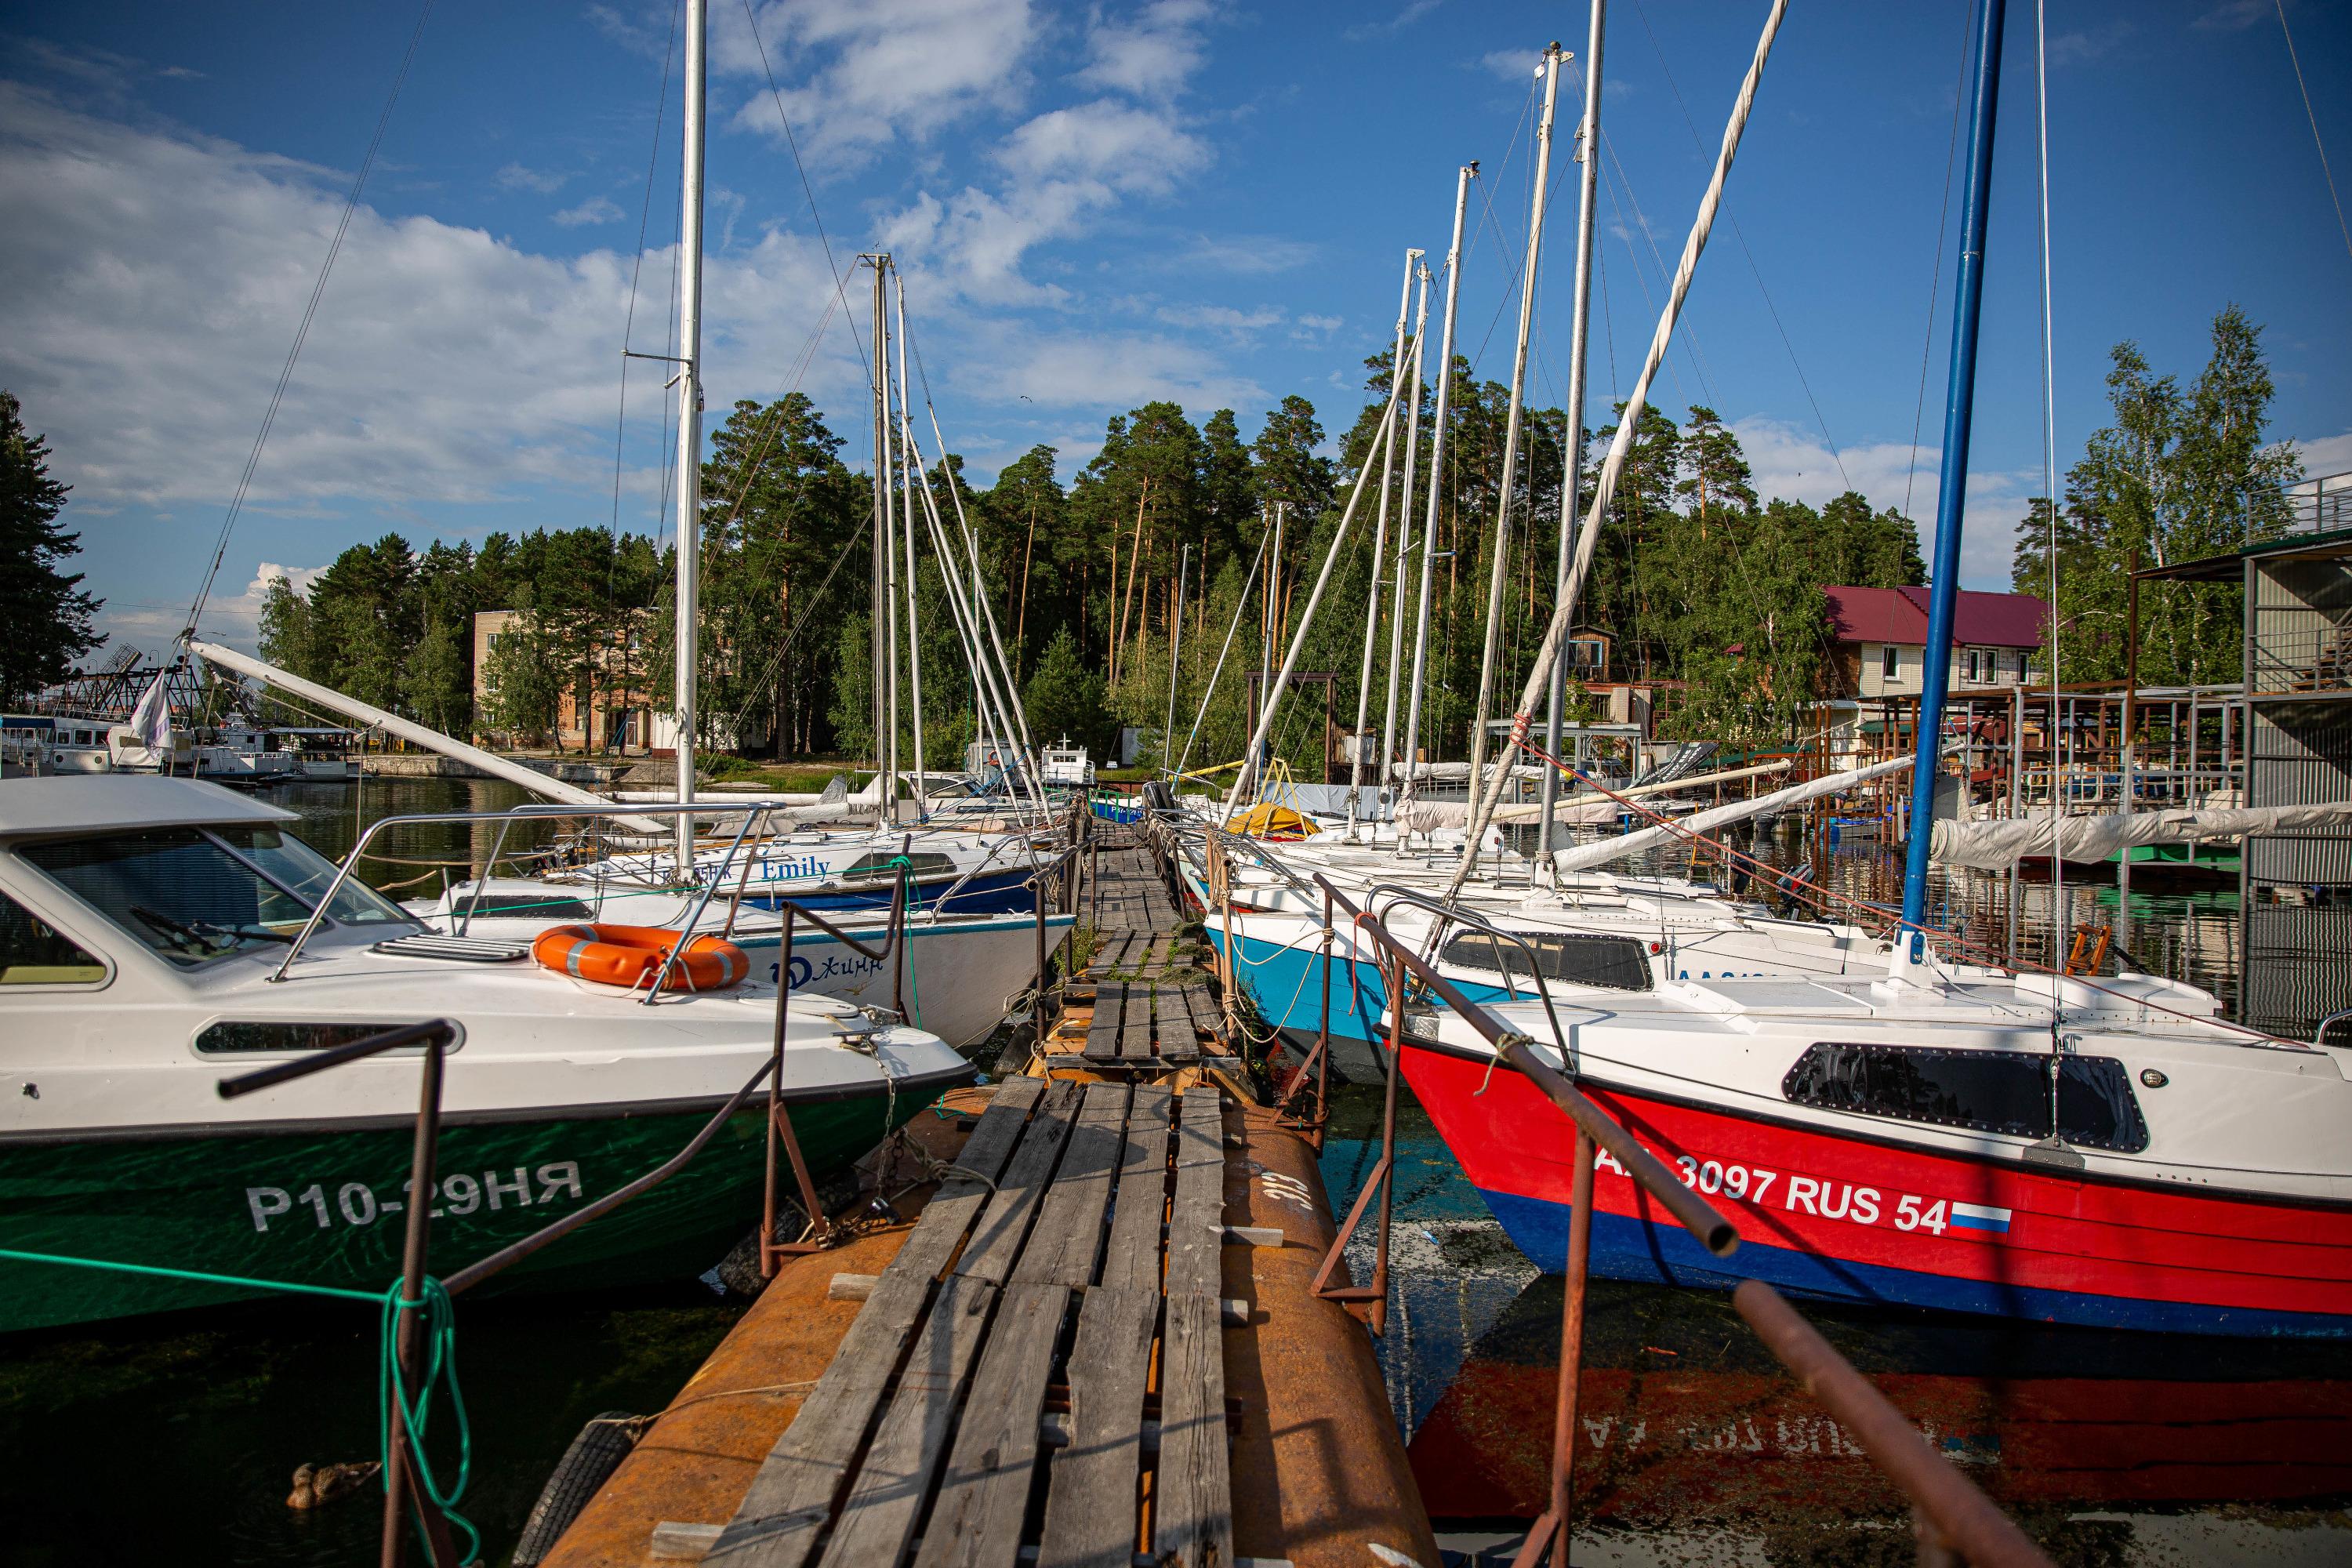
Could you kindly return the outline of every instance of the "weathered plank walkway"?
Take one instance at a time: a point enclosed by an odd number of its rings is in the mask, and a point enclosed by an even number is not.
[[[1073,980],[1066,996],[1068,1009],[1052,1044],[1065,1053],[1075,1041],[1085,1067],[1094,1071],[1129,1073],[1227,1063],[1217,1039],[1222,1016],[1206,972],[1198,966],[1196,945],[1177,934],[1183,917],[1145,851],[1122,838],[1105,843],[1098,860],[1098,896],[1091,890],[1087,900],[1097,943],[1091,960]]]
[[[1175,1094],[1161,1085],[1019,1077],[1001,1085],[946,1183],[874,1287],[833,1362],[772,1451],[706,1561],[733,1568],[800,1568],[805,1564],[1011,1564],[1033,1548],[1041,1568],[1128,1568],[1139,1552],[1163,1564],[1228,1565],[1234,1563],[1220,1297],[1227,1108],[1210,1081]]]

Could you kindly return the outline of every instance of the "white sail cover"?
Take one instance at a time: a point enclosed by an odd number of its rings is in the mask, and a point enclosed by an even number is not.
[[[1831,774],[1750,799],[1700,812],[1670,826],[1654,826],[1585,846],[1554,852],[1554,870],[1566,872],[1600,865],[1665,842],[1759,815],[1794,806],[1913,766],[1914,757],[1905,756],[1861,768]]]
[[[2074,816],[2057,820],[2046,816],[1978,823],[1936,822],[1930,842],[1930,857],[1937,863],[1990,870],[2003,870],[2022,857],[2050,857],[2054,844],[2065,861],[2096,862],[2133,846],[2189,843],[2245,835],[2340,830],[2352,823],[2352,801],[2324,804],[2232,809],[2170,809],[2135,814]]]

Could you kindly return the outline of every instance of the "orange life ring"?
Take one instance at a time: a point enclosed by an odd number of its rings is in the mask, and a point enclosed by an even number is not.
[[[594,983],[635,989],[650,984],[680,936],[671,929],[601,924],[572,924],[551,928],[540,933],[532,944],[532,956],[541,966]],[[742,948],[714,934],[695,936],[671,968],[663,989],[695,991],[717,990],[740,983],[749,973],[750,962]]]

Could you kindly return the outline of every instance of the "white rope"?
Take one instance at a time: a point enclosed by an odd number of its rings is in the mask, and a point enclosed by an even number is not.
[[[1251,594],[1264,563],[1271,532],[1261,533],[1261,542],[1249,574],[1242,587],[1234,613],[1185,745],[1171,778],[1171,792],[1181,779],[1192,748],[1203,722],[1239,626],[1247,611]]]
[[[1655,331],[1643,371],[1624,407],[1579,534],[1575,557],[1515,715],[1509,746],[1525,741],[1534,710],[1545,700],[1583,584],[1591,572],[1601,523],[1627,461],[1652,384],[1666,354],[1674,329],[1718,211],[1727,176],[1750,113],[1764,66],[1787,8],[1787,0],[1775,0],[1726,129],[1717,162],[1680,258],[1669,297]],[[1471,780],[1473,827],[1446,897],[1454,897],[1475,867],[1480,842],[1502,792],[1498,784],[1489,793],[1475,772]]]

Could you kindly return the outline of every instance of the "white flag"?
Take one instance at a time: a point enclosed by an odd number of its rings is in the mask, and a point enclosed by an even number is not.
[[[136,738],[159,758],[169,752],[172,729],[172,715],[166,686],[169,671],[159,671],[131,715],[130,725]]]

